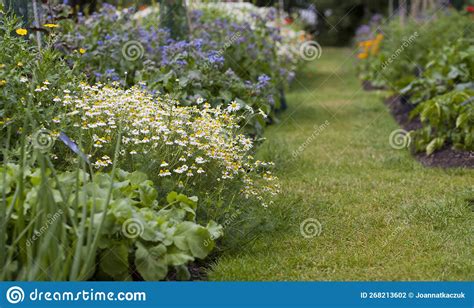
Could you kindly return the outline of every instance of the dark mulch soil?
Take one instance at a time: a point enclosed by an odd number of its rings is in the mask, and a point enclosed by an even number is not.
[[[188,270],[191,276],[189,281],[207,281],[208,279],[207,275],[207,271],[209,268],[209,263],[204,263],[204,261],[197,261],[189,264],[188,265]],[[170,270],[166,278],[167,281],[176,281],[178,280],[177,275],[175,270]]]
[[[462,151],[454,150],[449,147],[445,147],[429,156],[423,153],[419,153],[414,156],[424,165],[432,167],[441,167],[445,168],[460,167],[474,168],[474,151]]]
[[[219,255],[219,252],[212,252],[206,259],[202,260],[197,260],[188,264],[188,270],[191,275],[189,281],[208,281],[207,273],[211,268],[216,261]],[[170,270],[165,280],[170,281],[177,281],[177,275],[175,269],[170,269]]]
[[[414,109],[414,106],[408,102],[408,100],[401,96],[395,95],[388,98],[385,102],[390,111],[392,115],[402,128],[408,131],[412,130],[416,130],[422,128],[422,124],[419,118],[410,119],[409,116],[410,112]]]
[[[429,156],[424,153],[420,153],[414,154],[414,157],[425,166],[430,167],[440,167],[444,168],[461,167],[474,168],[474,151],[463,151],[455,150],[448,146],[442,149],[437,151]],[[408,102],[407,98],[396,95],[388,98],[385,102],[391,113],[400,126],[407,131],[419,129],[422,125],[419,118],[409,119],[409,113],[414,107]]]

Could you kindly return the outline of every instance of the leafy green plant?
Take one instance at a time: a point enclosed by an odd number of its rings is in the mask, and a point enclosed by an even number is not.
[[[474,71],[474,57],[473,24],[471,18],[450,10],[447,14],[439,14],[421,28],[417,22],[412,20],[403,28],[394,21],[383,29],[386,38],[382,42],[381,52],[378,56],[369,58],[360,64],[360,77],[378,86],[385,86],[408,99],[416,107],[411,113],[412,118],[419,116],[423,125],[422,129],[411,133],[413,141],[413,150],[418,151],[425,151],[428,155],[450,144],[457,149],[472,150],[473,146],[472,96]],[[429,50],[429,52],[420,52],[420,50]]]
[[[57,98],[65,95],[64,91],[69,91],[77,89],[77,85],[83,78],[82,74],[75,70],[74,66],[70,66],[61,53],[53,49],[54,33],[49,33],[46,45],[41,51],[27,38],[31,33],[22,28],[17,19],[6,15],[0,17],[0,47],[2,51],[0,55],[0,99],[2,103],[0,107],[0,130],[2,137],[7,135],[7,131],[16,132],[21,128],[25,131],[24,122],[28,113],[29,126],[48,126],[60,111],[60,107],[57,103]],[[22,30],[22,36],[17,34],[16,30]],[[16,142],[20,138],[12,138],[11,142]]]
[[[169,267],[175,267],[183,280],[190,276],[185,265],[197,258],[204,258],[214,249],[214,240],[222,234],[222,228],[211,220],[206,227],[196,224],[197,199],[173,192],[167,195],[167,205],[160,205],[157,200],[157,192],[145,174],[138,172],[129,173],[118,169],[116,175],[101,173],[92,175],[80,170],[72,172],[57,172],[48,168],[22,168],[14,163],[0,166],[2,174],[0,185],[6,205],[6,256],[3,260],[1,275],[4,280],[83,280],[99,276],[122,280],[130,280],[134,269],[146,280],[160,280],[165,278]],[[96,253],[100,256],[96,269]]]
[[[393,20],[381,29],[385,37],[381,44],[380,52],[378,56],[369,58],[361,61],[361,73],[360,77],[365,80],[369,80],[377,85],[384,85],[394,90],[398,91],[404,88],[420,75],[426,66],[432,59],[433,53],[437,54],[445,47],[452,46],[458,40],[464,38],[470,39],[474,30],[474,26],[471,19],[453,10],[446,12],[441,12],[420,26],[419,21],[409,20],[407,24],[402,27],[397,20]],[[408,39],[416,33],[416,39]]]
[[[429,56],[431,60],[427,63],[423,72],[407,86],[399,91],[401,94],[410,97],[410,103],[416,104],[432,98],[438,95],[444,94],[454,89],[459,90],[470,89],[474,89],[474,40],[459,39],[451,45],[444,46],[439,50],[430,51]]]
[[[468,90],[463,91],[455,90],[443,95],[437,96],[421,103],[412,111],[411,116],[419,116],[424,126],[421,130],[417,131],[413,134],[414,138],[414,146],[417,151],[424,150],[429,155],[446,145],[450,144],[457,149],[474,151],[474,91]]]
[[[99,266],[100,270],[116,280],[130,280],[132,267],[146,280],[160,280],[166,277],[169,267],[174,267],[179,274],[181,279],[189,279],[189,275],[186,265],[197,258],[203,259],[214,249],[214,242],[221,234],[222,228],[212,220],[208,222],[207,226],[201,226],[196,223],[197,198],[187,196],[173,192],[169,193],[166,199],[167,205],[160,205],[156,199],[158,195],[151,182],[144,173],[137,172],[129,173],[119,169],[114,186],[113,197],[109,206],[102,238],[99,245],[101,256]],[[110,179],[110,175],[106,174],[95,175],[94,181],[98,195],[104,194]],[[134,260],[133,266],[128,260]]]
[[[61,21],[40,25],[38,29],[28,28],[13,17],[0,15],[0,116],[0,141],[2,145],[0,172],[1,207],[0,212],[0,280],[41,280],[134,279],[157,280],[166,279],[169,270],[176,272],[179,279],[189,279],[188,263],[208,256],[215,246],[214,240],[223,235],[223,220],[228,231],[238,234],[234,215],[229,223],[224,216],[235,213],[236,204],[242,208],[248,205],[247,197],[254,197],[253,205],[269,205],[279,188],[270,170],[273,165],[253,158],[255,140],[244,133],[259,134],[278,104],[273,100],[279,95],[275,86],[284,79],[278,69],[278,61],[273,42],[263,20],[254,34],[246,24],[246,32],[254,42],[260,43],[258,50],[261,64],[246,71],[237,71],[238,65],[223,64],[224,58],[237,57],[245,46],[226,46],[224,32],[214,32],[214,39],[202,44],[202,37],[187,42],[170,40],[165,30],[137,21],[125,12],[106,5],[104,10],[86,20],[78,15],[78,24],[66,18],[67,10],[62,13]],[[140,50],[137,59],[123,49],[132,41]],[[266,63],[262,51],[268,51],[273,63]],[[34,42],[42,36],[42,49]],[[84,80],[99,84],[89,87]],[[252,57],[246,56],[238,60],[247,61]],[[206,36],[196,31],[196,36]]]

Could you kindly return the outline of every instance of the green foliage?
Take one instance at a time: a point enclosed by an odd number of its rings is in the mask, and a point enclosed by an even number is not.
[[[412,112],[412,116],[419,116],[424,125],[423,129],[415,132],[415,149],[419,151],[424,149],[428,155],[448,144],[451,144],[457,149],[472,151],[474,147],[474,91],[470,90],[461,91],[455,90],[446,94],[440,95],[419,104]]]
[[[206,227],[196,224],[197,197],[189,198],[185,195],[172,192],[168,194],[166,206],[160,206],[156,200],[157,192],[153,187],[153,183],[147,179],[145,174],[137,172],[129,173],[119,170],[114,183],[114,193],[109,207],[102,239],[99,246],[103,250],[102,254],[118,250],[118,259],[101,258],[100,266],[104,273],[118,280],[123,280],[125,274],[130,275],[131,264],[127,260],[134,260],[134,265],[140,275],[146,280],[160,280],[165,278],[169,267],[174,267],[186,273],[188,269],[184,266],[196,258],[203,259],[214,249],[214,240],[220,236],[221,228],[211,220]],[[98,184],[103,187],[111,180],[109,175],[102,174]]]
[[[415,151],[424,151],[429,155],[445,146],[452,146],[457,149],[472,150],[474,146],[472,142],[474,126],[472,119],[472,105],[471,98],[474,87],[474,25],[471,18],[450,10],[447,14],[443,14],[421,26],[415,21],[411,21],[403,28],[394,21],[384,29],[385,35],[379,55],[370,57],[361,63],[361,77],[379,86],[385,86],[409,99],[410,103],[416,106],[410,116],[419,116],[424,128],[411,134],[414,138],[413,147]]]
[[[382,42],[380,52],[376,57],[369,57],[369,68],[364,70],[364,74],[368,74],[366,78],[375,83],[389,87],[395,90],[401,90],[414,80],[433,58],[434,53],[439,53],[443,48],[452,46],[458,40],[464,38],[472,38],[472,33],[474,33],[474,25],[469,17],[450,10],[447,14],[441,13],[425,24],[420,25],[418,21],[410,20],[405,26],[401,26],[398,20],[394,20],[387,24],[382,30],[386,38]],[[391,57],[394,61],[389,61]]]
[[[4,195],[4,201],[7,205],[6,228],[7,266],[2,267],[1,278],[9,280],[49,280],[88,279],[94,277],[96,272],[102,273],[102,278],[107,277],[118,280],[130,280],[133,267],[146,280],[160,280],[165,278],[170,267],[179,268],[183,277],[188,277],[185,265],[196,258],[204,259],[214,249],[214,240],[220,236],[222,227],[211,221],[205,226],[196,225],[197,198],[171,192],[165,205],[160,205],[156,199],[158,194],[152,183],[144,173],[117,170],[115,177],[106,173],[88,174],[82,171],[72,172],[56,172],[50,169],[22,167],[13,163],[1,167],[0,189]],[[88,256],[94,256],[96,249],[101,257],[97,267]],[[75,266],[75,259],[81,266],[79,271]],[[51,271],[43,270],[51,267]]]
[[[93,39],[82,45],[74,24],[66,19],[60,26],[53,24],[43,29],[43,48],[39,51],[34,41],[34,30],[24,28],[15,18],[0,16],[0,116],[0,141],[2,145],[0,172],[0,188],[2,195],[0,214],[0,275],[0,280],[76,280],[99,279],[129,280],[133,279],[164,280],[171,268],[179,279],[189,279],[188,263],[206,257],[215,247],[215,242],[223,233],[223,227],[212,220],[222,221],[223,213],[230,213],[242,197],[238,196],[245,185],[246,193],[260,198],[258,204],[271,201],[253,190],[260,187],[269,193],[269,180],[274,178],[261,161],[237,166],[237,153],[227,152],[239,145],[238,154],[243,160],[252,159],[252,140],[239,130],[237,111],[260,118],[263,126],[267,111],[248,110],[240,100],[229,108],[212,108],[200,100],[201,106],[185,107],[177,106],[170,96],[155,94],[137,85],[131,89],[125,86],[147,79],[152,84],[161,73],[146,75],[143,68],[150,63],[126,60],[121,47],[136,33],[128,35],[126,27],[133,22],[125,18],[120,30],[125,37],[115,37],[104,47],[98,40],[119,25],[106,18],[115,19],[115,11],[90,25]],[[214,88],[212,80],[203,84],[211,102],[220,106],[225,100],[217,94],[230,84],[220,75],[223,71],[209,69],[208,77],[223,80]],[[132,76],[120,87],[107,85],[87,86],[83,80],[109,82],[114,78],[98,78],[95,73],[115,67],[114,76]],[[117,108],[123,100],[109,100],[99,96],[101,89],[117,89],[131,96],[127,99],[128,109]],[[100,103],[109,108],[117,107],[116,123],[106,112],[100,120],[96,109]],[[197,139],[202,140],[202,149],[194,151],[192,159],[184,151],[183,143],[198,144]],[[139,106],[164,117],[161,125],[147,112],[133,117]],[[183,75],[183,87],[195,94],[199,94],[193,84]],[[157,136],[151,127],[167,136],[153,141],[153,147],[145,148],[150,138]],[[248,90],[249,103],[265,105]],[[232,174],[238,166],[241,178],[224,181],[224,176],[234,179]],[[136,124],[143,124],[145,119],[151,125],[136,132]],[[242,182],[251,173],[259,176],[255,181]],[[204,197],[198,208],[197,198],[185,195]],[[98,166],[101,172],[94,174],[92,166]],[[192,170],[200,180],[189,178]],[[137,133],[150,135],[137,140]],[[224,97],[226,102],[236,98],[232,95]],[[131,135],[137,143],[127,144]],[[135,125],[124,126],[132,120],[136,120]],[[192,131],[184,131],[184,122]],[[244,82],[239,79],[239,92]],[[122,170],[117,169],[119,157]],[[189,159],[189,169],[183,165]],[[97,102],[88,107],[87,101]],[[206,155],[216,162],[211,164]]]
[[[461,38],[450,45],[443,46],[440,50],[431,50],[428,56],[430,60],[425,66],[424,70],[418,78],[413,77],[413,81],[399,92],[403,95],[409,96],[411,104],[417,104],[423,101],[448,92],[454,90],[474,89],[474,40],[469,40]]]
[[[87,214],[86,207],[87,200],[72,193],[74,188],[84,185],[88,180],[88,175],[80,170],[58,174],[45,167],[43,158],[42,168],[32,168],[11,163],[0,167],[1,174],[0,187],[3,197],[2,226],[4,235],[1,240],[2,250],[2,269],[0,273],[2,280],[66,280],[87,279],[93,271],[93,266],[87,256],[95,251],[93,238],[88,235],[92,231],[91,224],[86,222],[93,217]],[[85,211],[80,211],[78,207],[82,207]]]
[[[0,43],[2,52],[0,54],[0,99],[2,103],[0,107],[0,133],[5,137],[7,129],[14,132],[24,125],[25,120],[30,121],[29,126],[21,128],[28,131],[31,126],[36,127],[47,126],[59,112],[60,108],[54,101],[55,97],[64,96],[64,90],[70,91],[76,89],[78,84],[83,78],[82,74],[73,67],[71,68],[64,59],[61,53],[51,48],[54,38],[54,34],[47,40],[45,48],[40,51],[28,40],[15,34],[15,29],[21,28],[21,24],[14,18],[3,16],[0,22]],[[13,142],[19,141],[17,137]]]

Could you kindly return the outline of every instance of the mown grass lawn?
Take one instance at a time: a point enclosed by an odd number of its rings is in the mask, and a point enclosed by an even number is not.
[[[393,149],[388,142],[390,133],[398,127],[382,103],[383,93],[362,91],[355,74],[350,49],[325,49],[322,58],[308,64],[288,94],[289,110],[282,115],[281,123],[270,127],[265,134],[268,140],[260,149],[260,156],[274,160],[279,165],[277,172],[284,190],[274,206],[261,214],[274,221],[275,229],[260,234],[257,240],[246,246],[226,251],[209,272],[210,280],[474,280],[474,216],[473,209],[474,191],[474,171],[462,169],[428,169],[419,164],[405,149],[399,150]],[[317,219],[322,227],[320,235],[307,239],[300,234],[300,224],[307,218]],[[306,142],[304,149],[294,160],[291,154]],[[317,130],[327,120],[327,128]]]

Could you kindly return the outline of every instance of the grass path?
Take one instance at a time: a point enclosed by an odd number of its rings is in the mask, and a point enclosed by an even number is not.
[[[275,225],[272,230],[261,234],[251,245],[228,251],[219,259],[208,275],[212,280],[474,280],[474,215],[472,207],[466,200],[474,198],[474,170],[459,170],[426,169],[412,158],[406,150],[395,150],[389,146],[389,134],[398,127],[382,103],[382,93],[362,91],[354,72],[350,49],[325,49],[321,59],[308,64],[288,94],[289,108],[282,117],[281,123],[270,127],[266,133],[267,140],[259,151],[262,158],[274,160],[278,167],[277,174],[281,179],[283,192],[272,209],[262,212]],[[307,239],[300,234],[300,224],[307,218],[317,219],[322,227],[320,235]],[[302,148],[296,159],[292,159],[292,152]],[[326,127],[319,127],[326,122]]]

